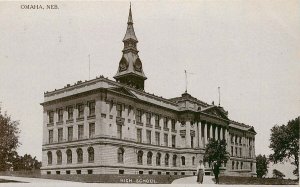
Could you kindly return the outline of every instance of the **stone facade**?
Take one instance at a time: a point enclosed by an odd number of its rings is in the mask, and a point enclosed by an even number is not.
[[[122,57],[117,75],[116,82],[100,76],[95,79],[83,82],[79,81],[75,84],[53,91],[44,93],[43,112],[43,141],[42,174],[128,174],[195,175],[197,162],[203,158],[206,143],[212,138],[217,140],[225,139],[228,145],[228,151],[231,155],[230,160],[222,166],[222,173],[226,175],[251,176],[255,175],[255,132],[253,127],[233,121],[228,118],[228,113],[220,106],[210,105],[193,97],[187,92],[176,98],[167,99],[150,94],[144,91],[144,82],[146,78],[142,69],[141,62],[137,55],[136,45],[137,41],[133,30],[131,9],[128,24],[131,30],[126,32],[123,52],[126,57]],[[131,81],[136,76],[140,76],[139,82]],[[126,70],[132,64],[133,68],[126,73],[122,72]],[[134,45],[133,49],[128,47],[131,41]],[[132,59],[138,59],[138,65],[136,61],[124,62]],[[209,174],[210,166],[206,162],[206,167]],[[135,58],[130,57],[129,53],[134,53]]]

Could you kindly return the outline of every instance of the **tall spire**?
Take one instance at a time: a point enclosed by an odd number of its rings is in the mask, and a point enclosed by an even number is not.
[[[133,26],[132,12],[131,9],[131,2],[130,4],[129,14],[128,18],[127,27],[126,33],[124,37],[123,42],[125,42],[127,40],[131,39],[137,42],[138,42],[137,38],[136,38]]]
[[[127,24],[133,24],[132,16],[131,5],[131,1],[130,4],[130,8],[129,13],[128,20]]]
[[[137,45],[138,41],[135,35],[133,24],[132,14],[131,7],[131,2],[130,4],[129,14],[128,18],[127,27],[126,33],[123,40],[124,46],[123,51],[122,49],[123,54],[121,59],[119,63],[119,67],[117,73],[114,77],[116,80],[118,82],[134,87],[138,89],[144,90],[144,83],[147,78],[143,72],[142,63],[138,55]]]

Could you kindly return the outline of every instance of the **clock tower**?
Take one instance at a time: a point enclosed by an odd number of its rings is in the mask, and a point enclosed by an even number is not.
[[[122,49],[123,54],[121,60],[120,60],[118,69],[117,73],[114,77],[114,79],[118,82],[131,86],[137,89],[144,90],[144,82],[147,78],[143,72],[142,63],[138,55],[137,45],[138,41],[135,35],[133,24],[131,8],[131,4],[130,7],[128,19],[126,33],[123,40],[124,46],[123,51]]]

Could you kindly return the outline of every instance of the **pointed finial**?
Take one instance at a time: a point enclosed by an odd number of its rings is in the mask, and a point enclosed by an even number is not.
[[[130,3],[130,7],[128,19],[128,24],[133,24],[132,16],[131,5],[131,1]]]

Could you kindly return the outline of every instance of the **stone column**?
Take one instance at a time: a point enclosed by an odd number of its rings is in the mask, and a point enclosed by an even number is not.
[[[211,122],[210,127],[210,138],[213,138],[213,127],[212,129],[213,124]]]
[[[207,126],[206,122],[203,122],[204,128],[204,145],[203,143],[204,146],[202,147],[205,147],[205,145],[207,142]]]
[[[203,147],[202,133],[202,125],[201,121],[199,122],[198,123],[199,127],[198,125],[198,130],[199,134],[198,132],[199,143],[199,147]]]
[[[201,128],[201,123],[199,122],[197,122],[196,136],[197,144],[196,144],[198,148],[200,148],[200,144],[201,136],[200,137],[201,134],[201,130],[200,132]]]
[[[225,129],[225,139],[227,143],[227,150],[231,155],[231,143],[229,135],[229,133],[228,129],[225,128],[224,131]]]
[[[186,125],[185,123],[186,129],[185,127],[186,131],[186,146],[187,148],[191,148],[191,136],[190,132],[191,128],[191,124],[190,121],[186,121]]]
[[[215,128],[215,140],[218,140],[218,125],[214,124]]]
[[[221,127],[220,130],[220,139],[223,140],[224,139],[223,134],[223,127]]]

